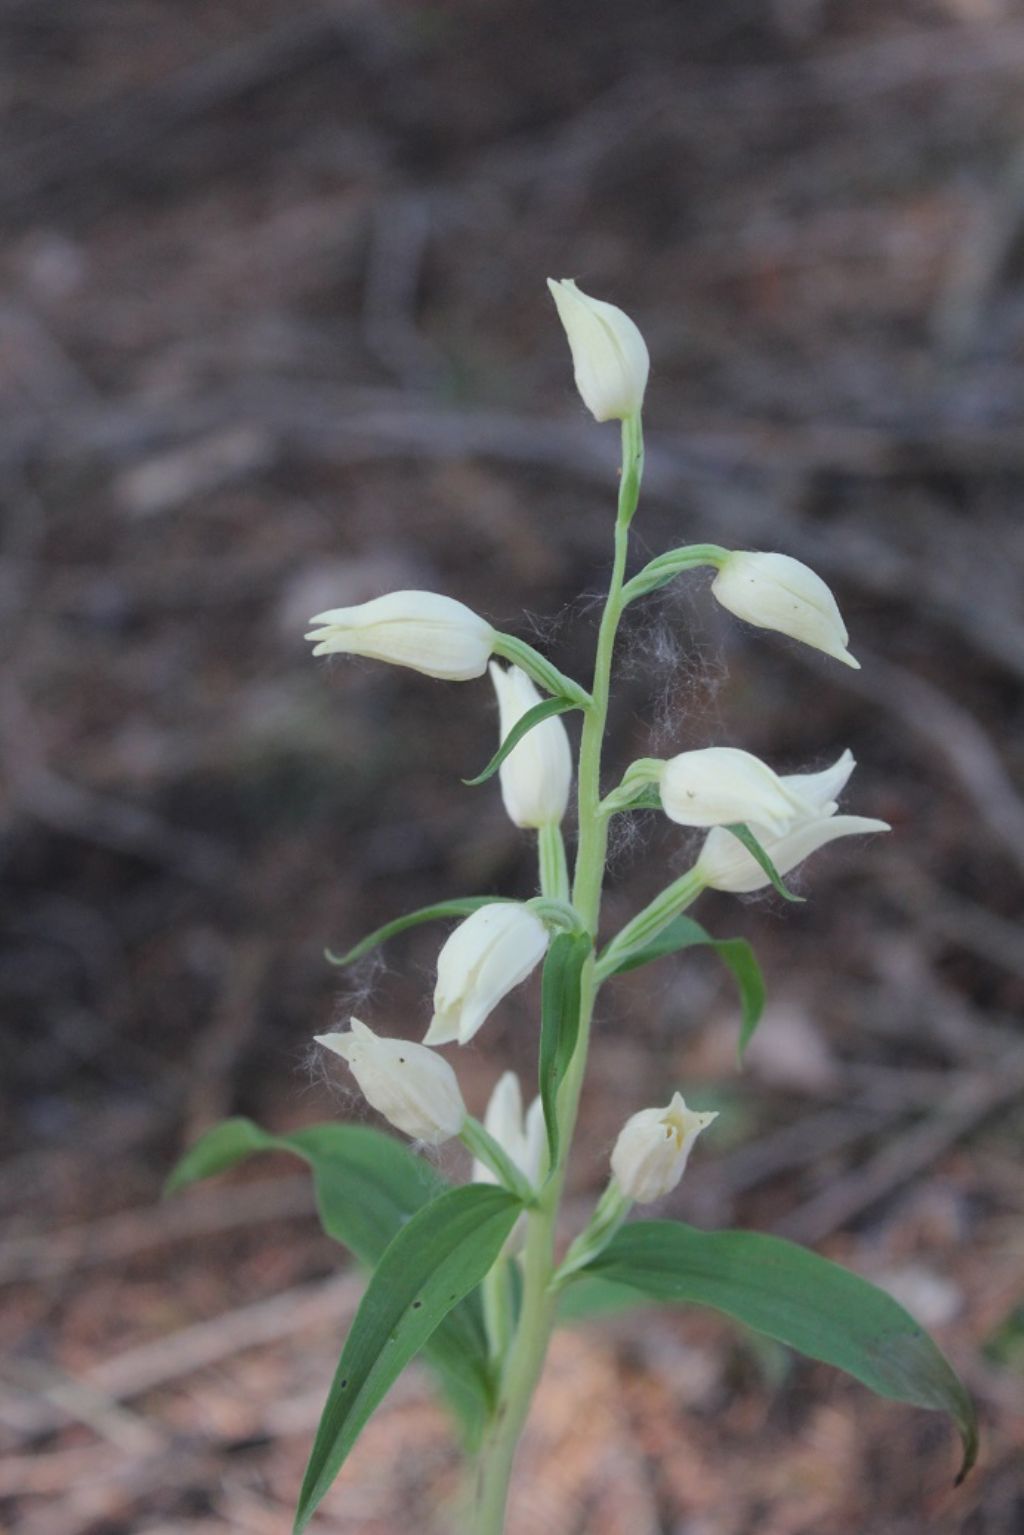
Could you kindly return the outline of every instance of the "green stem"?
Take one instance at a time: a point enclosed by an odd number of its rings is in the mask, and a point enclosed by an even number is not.
[[[538,852],[541,893],[547,898],[568,902],[570,893],[568,872],[564,839],[559,824],[551,823],[538,828]]]
[[[512,1285],[511,1264],[508,1258],[501,1256],[485,1277],[482,1287],[484,1318],[490,1356],[493,1361],[500,1362],[504,1357],[510,1344],[512,1333]]]
[[[482,1446],[473,1490],[472,1535],[502,1535],[510,1474],[516,1449],[542,1369],[554,1323],[556,1299],[550,1282],[555,1271],[554,1234],[586,1064],[591,1017],[598,987],[593,956],[583,969],[579,1039],[558,1099],[560,1158],[528,1220],[528,1234],[523,1260],[522,1306],[518,1327],[507,1354],[496,1409]],[[596,942],[607,850],[608,819],[600,809],[601,755],[607,719],[613,649],[624,604],[622,596],[628,548],[628,528],[637,507],[643,463],[641,420],[637,417],[622,422],[623,455],[613,566],[598,638],[590,706],[585,710],[578,773],[579,838],[572,898],[583,923]]]

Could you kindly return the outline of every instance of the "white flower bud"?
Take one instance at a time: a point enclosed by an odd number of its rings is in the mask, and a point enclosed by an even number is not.
[[[854,668],[860,667],[847,648],[848,633],[835,599],[829,587],[815,572],[798,560],[784,554],[737,551],[729,554],[722,564],[711,589],[718,601],[733,614],[757,626],[779,632],[812,646]]]
[[[623,1194],[639,1203],[650,1203],[670,1192],[680,1181],[696,1138],[718,1115],[714,1112],[699,1113],[689,1109],[677,1091],[666,1108],[650,1108],[633,1115],[622,1128],[612,1153],[611,1164],[614,1177]]]
[[[443,680],[460,681],[480,677],[486,670],[495,635],[492,626],[463,604],[442,594],[400,590],[356,606],[329,610],[309,620],[317,626],[304,637],[315,643],[314,656],[335,653],[363,656],[403,666]]]
[[[441,1055],[421,1044],[376,1036],[365,1024],[352,1017],[350,1032],[316,1036],[317,1042],[341,1056],[347,1062],[369,1104],[409,1137],[432,1146],[458,1135],[466,1119],[466,1110],[453,1068]]]
[[[680,754],[663,764],[659,782],[663,808],[668,817],[679,824],[698,827],[719,826],[744,822],[768,827],[780,835],[795,820],[811,810],[798,791],[752,754],[733,748],[708,748]]]
[[[750,829],[761,843],[779,874],[783,877],[814,852],[832,841],[851,835],[887,831],[891,828],[882,820],[837,814],[836,798],[851,775],[856,762],[848,750],[829,768],[814,774],[789,775],[781,781],[804,801],[808,808],[780,835],[751,818]],[[742,844],[722,827],[710,830],[694,870],[706,886],[732,893],[748,893],[765,888],[771,883],[766,873]]]
[[[539,1183],[546,1144],[546,1134],[541,1099],[535,1096],[524,1118],[520,1083],[515,1071],[506,1071],[500,1078],[491,1095],[484,1118],[484,1127],[506,1153],[512,1162],[535,1188]],[[481,1161],[474,1160],[471,1180],[477,1182],[497,1182],[496,1174]]]
[[[584,403],[599,422],[636,416],[641,410],[649,371],[649,354],[642,335],[633,321],[621,309],[582,293],[571,279],[547,280],[571,348],[576,384]]]
[[[532,911],[515,901],[488,904],[471,914],[452,932],[442,948],[438,959],[433,1018],[425,1039],[426,1044],[467,1043],[476,1034],[490,1012],[506,994],[527,977],[544,956],[550,939],[546,927]]]
[[[520,828],[535,828],[561,822],[567,808],[572,776],[572,756],[568,736],[561,718],[554,716],[535,726],[507,756],[499,770],[502,799],[510,819]],[[524,714],[543,701],[540,694],[524,671],[514,665],[506,669],[492,662],[489,671],[498,701],[501,739],[505,739]]]

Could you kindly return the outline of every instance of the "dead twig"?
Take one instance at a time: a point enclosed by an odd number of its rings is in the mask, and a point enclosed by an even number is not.
[[[53,828],[120,853],[126,853],[162,864],[188,880],[201,885],[220,884],[238,875],[232,855],[202,835],[171,826],[149,809],[74,783],[55,772],[47,763],[30,712],[12,674],[7,676],[0,694],[0,750],[13,792],[13,808]]]
[[[842,686],[864,695],[896,717],[903,733],[910,731],[926,745],[930,757],[940,759],[970,800],[979,821],[989,829],[996,844],[1024,871],[1024,802],[1013,786],[995,745],[976,718],[933,683],[875,654],[866,653],[858,646],[865,671],[858,674],[847,669],[836,679]]]
[[[230,1113],[233,1097],[234,1075],[238,1062],[259,1024],[261,994],[274,951],[271,941],[261,936],[240,941],[227,956],[227,974],[214,1014],[200,1036],[189,1076],[191,1084],[184,1113],[183,1141],[189,1145],[214,1123]]]
[[[195,1192],[185,1199],[129,1211],[45,1235],[8,1239],[0,1256],[0,1284],[51,1279],[73,1270],[124,1262],[165,1245],[207,1237],[259,1223],[308,1218],[316,1213],[311,1183],[307,1176],[297,1175],[233,1185],[227,1190]]]
[[[289,13],[286,20],[234,43],[170,75],[155,86],[96,104],[61,126],[7,152],[0,160],[0,208],[10,217],[38,209],[39,199],[72,187],[77,197],[88,178],[133,164],[159,141],[188,123],[317,64],[351,44],[360,11],[329,5],[305,13]]]
[[[1018,1050],[1000,1062],[997,1071],[977,1073],[955,1080],[934,1113],[901,1135],[888,1141],[868,1162],[835,1181],[776,1223],[776,1233],[809,1245],[818,1243],[920,1174],[998,1109],[1024,1094],[1024,1051]]]
[[[155,1389],[165,1387],[246,1350],[275,1343],[304,1331],[342,1322],[354,1312],[362,1292],[362,1281],[357,1274],[345,1273],[323,1281],[297,1286],[272,1297],[190,1326],[102,1361],[77,1379],[57,1377],[42,1392],[20,1393],[0,1402],[0,1419],[28,1436],[54,1431],[70,1416],[81,1418],[85,1410],[95,1415]]]

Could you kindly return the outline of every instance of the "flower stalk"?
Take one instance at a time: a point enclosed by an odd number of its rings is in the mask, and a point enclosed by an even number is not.
[[[560,1158],[529,1217],[523,1268],[523,1294],[519,1324],[506,1355],[496,1409],[485,1437],[473,1482],[471,1535],[502,1535],[510,1476],[517,1446],[546,1355],[556,1312],[554,1233],[586,1065],[591,1018],[599,984],[592,956],[586,963],[582,977],[578,1042],[558,1102]],[[628,531],[638,503],[643,467],[643,438],[639,415],[622,422],[622,459],[613,566],[598,636],[590,708],[585,712],[578,771],[578,843],[572,899],[583,926],[596,941],[607,852],[608,818],[602,811],[600,785],[602,750],[607,721],[613,651],[624,604],[622,595],[628,551]]]

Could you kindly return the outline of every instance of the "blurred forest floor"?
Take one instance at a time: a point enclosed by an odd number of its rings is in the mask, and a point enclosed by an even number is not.
[[[181,1148],[222,1114],[246,1112],[275,1129],[364,1109],[307,1066],[309,1037],[359,1000],[369,1021],[419,1034],[440,933],[421,928],[350,985],[321,953],[426,900],[473,891],[531,892],[532,851],[504,818],[496,788],[460,787],[494,747],[495,715],[486,682],[453,689],[380,667],[312,665],[302,635],[309,614],[398,587],[438,587],[533,638],[584,678],[608,559],[618,433],[584,415],[543,278],[570,275],[635,316],[654,354],[640,556],[695,538],[796,553],[834,584],[864,671],[850,672],[716,612],[700,578],[643,607],[625,634],[608,769],[689,744],[741,744],[791,771],[856,753],[850,808],[891,821],[891,837],[830,849],[798,876],[807,906],[710,898],[699,915],[716,932],[755,939],[771,1005],[744,1073],[735,1071],[736,1005],[726,977],[701,956],[666,962],[608,988],[598,1025],[569,1215],[600,1185],[620,1122],[675,1084],[722,1115],[669,1207],[697,1224],[746,1224],[800,1238],[890,1287],[936,1334],[981,1402],[981,1466],[958,1492],[949,1427],[741,1335],[707,1314],[650,1310],[559,1338],[521,1459],[509,1535],[915,1535],[919,1531],[1009,1535],[1024,1528],[1024,1035],[1024,797],[1024,529],[1024,7],[1006,0],[735,0],[286,4],[284,0],[2,0],[0,395],[3,841],[0,1421],[0,1525],[21,1535],[275,1535],[284,1530],[359,1279],[316,1228],[306,1177],[272,1161],[160,1205],[160,1184]],[[440,1535],[458,1470],[450,1434],[425,1377],[412,1371],[366,1433],[315,1527],[355,1535]],[[606,915],[611,930],[686,863],[693,844],[648,819],[617,855]],[[479,1112],[500,1069],[531,1062],[535,995],[525,988],[459,1058],[467,1099]]]

